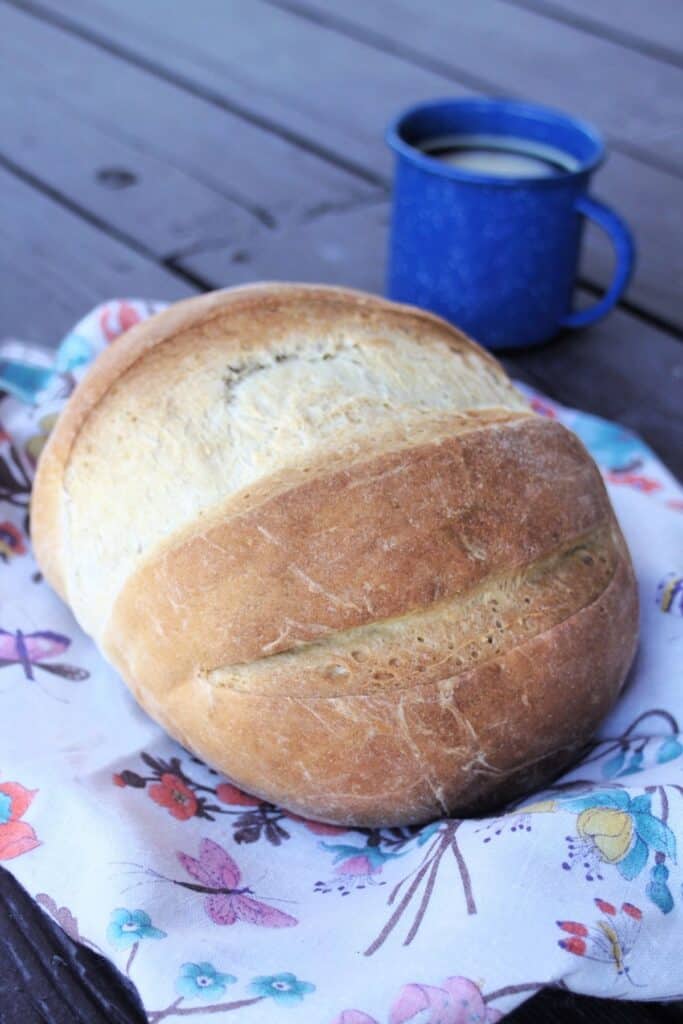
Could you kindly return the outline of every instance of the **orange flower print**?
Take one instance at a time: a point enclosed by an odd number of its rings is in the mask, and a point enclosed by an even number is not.
[[[27,822],[20,820],[28,809],[37,791],[31,791],[16,782],[2,782],[0,786],[0,861],[13,859],[39,846],[40,842],[34,830]]]
[[[258,797],[253,796],[243,791],[233,784],[226,782],[222,782],[216,788],[216,795],[219,801],[227,805],[255,807],[261,802]]]
[[[177,775],[170,773],[163,773],[158,782],[149,787],[149,795],[154,802],[168,809],[169,813],[178,820],[186,820],[194,816],[197,809],[197,799],[193,792]]]

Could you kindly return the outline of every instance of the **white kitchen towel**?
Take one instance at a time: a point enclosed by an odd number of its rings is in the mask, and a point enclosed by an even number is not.
[[[676,851],[683,843],[683,671],[683,493],[671,475],[637,436],[526,391],[539,414],[558,418],[581,437],[599,463],[634,558],[641,596],[641,643],[626,690],[582,762],[553,786],[493,819],[437,821],[422,828],[340,829],[304,820],[241,792],[169,739],[142,711],[37,571],[27,533],[27,511],[34,465],[57,412],[95,354],[126,328],[160,307],[153,302],[114,301],[94,310],[66,337],[54,359],[14,341],[0,351],[0,423],[0,860],[70,935],[109,956],[137,987],[151,1021],[234,1019],[245,1024],[296,1021],[306,1024],[466,1024],[495,1021],[543,986],[561,984],[573,991],[625,999],[683,999],[683,876]]]

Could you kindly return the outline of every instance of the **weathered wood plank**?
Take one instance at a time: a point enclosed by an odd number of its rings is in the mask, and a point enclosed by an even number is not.
[[[650,162],[667,162],[679,171],[683,171],[683,145],[679,115],[683,93],[683,70],[522,7],[514,7],[503,0],[480,0],[475,4],[444,3],[440,0],[422,0],[418,17],[412,0],[365,0],[349,4],[342,0],[268,0],[280,9],[315,13],[321,23],[351,23],[422,57],[424,65],[451,69],[457,77],[467,75],[475,86],[503,85],[507,89],[597,121],[616,144]]]
[[[0,5],[0,67],[4,86],[0,94],[0,153],[94,215],[163,257],[220,239],[248,235],[256,216],[267,220],[303,215],[313,206],[343,204],[372,192],[372,186],[223,109],[32,16],[5,4]],[[108,168],[123,169],[136,178],[128,188],[110,189],[97,173]]]
[[[274,128],[281,127],[363,168],[386,173],[390,163],[381,138],[387,118],[412,98],[426,98],[444,91],[444,77],[330,31],[257,0],[251,0],[247,8],[238,0],[205,0],[200,18],[183,0],[163,0],[140,5],[132,0],[73,0],[66,9],[60,0],[13,0],[21,6],[37,11],[49,11],[66,23],[82,27],[93,37],[105,40],[185,82],[189,82],[268,122]]]
[[[367,135],[357,118],[382,101],[393,109],[402,79],[407,86],[399,93],[420,99],[420,86],[433,90],[432,84],[393,58],[287,12],[293,9],[315,11],[324,20],[335,16],[423,54],[426,58],[471,76],[472,82],[492,82],[590,117],[609,130],[611,137],[651,160],[668,161],[683,171],[683,137],[679,131],[683,83],[682,70],[522,8],[515,8],[501,0],[480,0],[475,4],[445,3],[441,0],[422,0],[418,11],[411,0],[276,0],[276,4],[252,0],[247,8],[238,0],[204,0],[201,18],[185,0],[139,4],[136,0],[70,0],[68,18],[124,41],[127,46],[203,83],[224,90],[285,125],[307,130],[312,118],[322,133],[321,120],[331,119],[328,130],[360,129],[357,146]],[[38,0],[37,5],[64,12],[62,0]],[[316,55],[316,59],[300,59],[303,54]],[[335,99],[332,119],[329,100]]]
[[[146,1018],[132,983],[121,975],[112,962],[73,942],[39,907],[8,871],[0,867],[0,954],[2,958],[2,977],[0,1009],[0,1024],[131,1024],[144,1024]]]
[[[509,3],[534,9],[551,17],[565,18],[588,31],[596,31],[622,44],[640,48],[656,57],[683,64],[683,14],[680,0],[649,0],[648,4],[640,0],[505,0]]]
[[[162,17],[156,3],[133,6],[132,0],[71,0],[67,16],[83,28],[171,71],[282,122],[339,157],[389,178],[391,161],[382,139],[387,119],[408,102],[435,95],[467,93],[451,79],[275,9],[267,9],[277,30],[287,29],[280,39],[263,16],[264,5],[254,0],[247,16],[236,16],[234,3],[210,3],[207,16],[197,20],[180,0],[167,0]],[[106,119],[138,145],[152,146],[155,153],[200,174],[196,152],[207,169],[202,178],[215,188],[221,172],[234,191],[272,209],[279,218],[297,220],[301,215],[293,196],[305,196],[310,207],[337,203],[338,197],[319,199],[319,183],[311,168],[312,157],[297,177],[266,153],[260,128],[255,141],[234,117],[228,127],[211,135],[212,148],[207,154],[205,129],[199,133],[188,106],[180,103],[176,126],[169,124],[166,85],[76,40],[59,42],[65,68],[50,69],[49,80],[56,92],[90,121]],[[682,327],[681,179],[621,152],[613,152],[596,180],[596,192],[611,201],[634,226],[640,250],[639,268],[627,295],[632,304]],[[438,52],[443,64],[477,70],[495,92],[503,87],[518,91],[517,72],[535,63],[525,51],[505,61],[506,48],[513,51],[494,26],[474,32],[471,22],[486,5],[423,4],[419,18],[414,18],[407,0],[368,0],[343,7],[346,16],[360,20],[362,32],[383,33],[384,46],[401,42],[431,58]],[[611,273],[610,253],[591,232],[584,267],[587,279],[604,287]],[[37,58],[31,54],[31,32],[24,22],[21,48],[15,60],[32,70]],[[233,137],[237,161],[217,158],[216,138]],[[315,2],[328,17],[342,5],[305,0],[310,10]],[[55,0],[39,0],[42,10],[46,4],[66,17],[65,9]],[[290,163],[298,151],[277,138]],[[297,56],[303,52],[316,53],[316,61],[303,62]],[[114,80],[120,81],[121,98],[113,105]],[[466,19],[463,31],[454,31],[454,17]],[[321,161],[315,161],[326,174],[341,174]],[[14,26],[7,45],[13,49],[18,28]],[[548,58],[543,65],[548,81],[553,80]],[[39,38],[54,45],[54,31]],[[68,70],[80,58],[81,73]],[[122,117],[120,103],[134,110]],[[262,179],[264,174],[277,181],[272,186]]]
[[[321,282],[381,292],[384,284],[385,245],[388,217],[387,200],[378,203],[364,204],[345,211],[329,211],[307,221],[275,231],[262,230],[252,238],[250,244],[209,248],[181,259],[178,264],[213,285],[247,283],[256,279],[271,280],[292,280],[309,283]]]
[[[0,230],[0,335],[51,345],[98,302],[117,296],[175,299],[193,294],[196,289],[177,275],[111,238],[0,167],[0,193],[3,198]]]
[[[628,222],[634,233],[637,246],[637,258],[635,272],[626,294],[626,299],[635,306],[670,324],[683,328],[683,247],[681,243],[683,228],[683,182],[675,176],[655,168],[648,168],[645,174],[642,163],[625,154],[612,152],[596,175],[592,192],[609,204]],[[582,263],[582,274],[588,281],[606,288],[611,279],[613,268],[613,251],[603,235],[596,230],[587,232]]]
[[[623,311],[618,311],[588,330],[567,334],[544,347],[506,355],[507,369],[563,402],[618,421],[639,432],[683,478],[683,411],[680,400],[683,382],[677,387],[670,382],[683,381],[683,347],[678,340]],[[239,283],[260,278],[287,280],[295,274],[299,280],[351,285],[376,292],[383,293],[388,205],[383,203],[324,214],[289,232],[261,232],[247,249],[222,248],[193,255],[182,261],[183,266],[214,284]]]
[[[10,162],[44,183],[79,207],[162,259],[220,239],[236,241],[247,237],[259,222],[254,214],[232,200],[208,187],[182,170],[91,123],[85,123],[76,111],[62,105],[46,91],[36,91],[33,76],[13,74],[14,69],[5,63],[2,74],[4,87],[0,92],[0,153]]]
[[[328,282],[362,287],[367,273],[366,267],[354,259],[344,258],[349,246],[357,246],[376,206],[382,211],[374,222],[374,230],[387,231],[388,215],[382,203],[359,203],[355,211],[331,211],[323,215],[320,224],[315,217],[289,223],[276,230],[268,230],[260,226],[247,240],[215,245],[210,244],[181,262],[208,281],[219,284],[228,274],[231,279],[248,281],[254,274],[253,253],[261,274],[278,276],[285,267],[300,280],[314,281],[323,275]],[[637,202],[641,217],[641,230],[636,232],[639,254],[636,274],[627,294],[631,302],[655,313],[659,318],[683,325],[683,306],[680,298],[683,279],[683,249],[679,244],[673,250],[666,244],[680,238],[681,214],[675,203],[681,196],[680,182],[652,168],[650,178],[659,180],[660,188],[640,190],[637,175],[629,176],[631,159],[623,155],[620,162],[609,160],[600,175],[596,194],[606,197],[619,210],[628,211],[629,203]],[[603,287],[610,281],[613,268],[613,252],[603,233],[591,228],[586,234],[581,273],[585,279]],[[374,247],[385,244],[379,238]]]
[[[683,411],[681,398],[683,375],[683,346],[675,339],[625,312],[615,311],[606,319],[583,332],[567,333],[540,349],[531,349],[506,356],[504,361],[511,375],[523,376],[530,383],[563,403],[618,422],[638,433],[661,457],[678,478],[683,480]]]
[[[628,87],[619,77],[629,69],[629,53],[617,45],[600,41],[611,48],[603,55],[611,57],[606,69],[595,48],[597,41],[584,33],[523,10],[509,8],[500,0],[482,0],[477,4],[445,4],[432,0],[421,4],[419,18],[410,0],[369,0],[348,5],[336,0],[270,0],[279,6],[306,11],[330,24],[352,23],[373,37],[378,45],[395,45],[435,66],[450,68],[454,74],[498,92],[499,88],[571,109],[582,116],[593,114],[616,146],[625,144],[625,133],[619,133],[617,113],[591,105],[590,96],[609,93],[609,101],[621,106],[631,86],[646,93],[650,87],[638,78]],[[639,265],[627,295],[629,302],[670,323],[683,327],[683,307],[680,298],[683,281],[683,250],[679,244],[683,225],[683,186],[678,175],[647,165],[628,153],[614,149],[595,179],[595,191],[614,205],[634,228],[639,248]],[[583,270],[587,279],[606,288],[612,274],[612,252],[597,232],[589,232]],[[571,89],[569,78],[588,84],[597,76],[603,76],[607,84],[611,73],[617,76],[610,88],[597,88],[597,78],[589,88],[590,97]],[[683,38],[683,8],[680,4],[672,25]],[[677,95],[683,98],[683,69],[669,68],[679,82]],[[650,123],[646,132],[658,146],[666,147]],[[656,106],[659,102],[653,93],[649,100]],[[683,133],[675,132],[683,146]]]

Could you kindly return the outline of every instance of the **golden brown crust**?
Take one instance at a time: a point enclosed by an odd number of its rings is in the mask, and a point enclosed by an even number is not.
[[[114,607],[103,645],[117,664],[130,666],[126,674],[171,687],[196,672],[261,658],[336,631],[403,614],[470,590],[493,572],[509,574],[595,528],[611,514],[597,470],[575,437],[558,423],[533,416],[485,427],[373,458],[291,488],[243,511],[239,497],[159,547],[127,582]],[[150,623],[156,643],[150,644]],[[182,644],[172,642],[182,634]]]
[[[344,289],[265,284],[184,301],[133,329],[101,356],[74,394],[41,458],[32,503],[32,528],[37,557],[49,581],[73,602],[81,578],[72,572],[79,533],[65,525],[74,477],[80,475],[82,495],[107,472],[107,459],[124,458],[116,448],[103,452],[117,408],[134,415],[148,389],[152,406],[173,373],[184,382],[185,360],[203,351],[247,354],[258,344],[273,347],[287,331],[305,339],[348,330],[364,345],[395,330],[423,346],[438,343],[436,381],[449,348],[463,357],[456,374],[463,405],[426,407],[415,421],[386,417],[364,453],[351,432],[334,449],[302,450],[205,509],[136,554],[133,569],[102,606],[110,613],[99,642],[145,708],[179,739],[246,788],[301,813],[331,821],[369,825],[422,821],[437,814],[478,810],[511,798],[567,764],[597,726],[618,692],[632,658],[636,635],[637,595],[630,561],[597,469],[581,444],[559,424],[527,413],[494,360],[446,323],[428,314]],[[483,387],[484,402],[467,404],[476,377],[499,383]],[[180,466],[164,466],[166,494]],[[153,472],[145,493],[158,501]],[[408,398],[414,398],[410,350]],[[381,373],[394,372],[386,358]]]
[[[285,285],[264,282],[210,293],[178,302],[133,328],[100,355],[76,390],[62,414],[42,453],[35,479],[31,507],[32,538],[37,558],[48,581],[66,599],[60,530],[60,499],[63,477],[75,442],[90,415],[114,385],[151,350],[184,334],[200,342],[202,329],[217,319],[228,315],[231,323],[275,316],[296,326],[297,321],[309,326],[316,316],[328,317],[331,310],[348,320],[353,313],[368,317],[402,318],[443,337],[452,348],[473,353],[504,378],[504,373],[495,360],[449,324],[437,317],[409,306],[402,306],[356,290],[308,285]]]
[[[327,698],[263,697],[214,686],[202,678],[188,678],[161,698],[149,688],[132,685],[140,702],[182,743],[217,765],[241,786],[302,814],[341,824],[374,826],[425,821],[437,815],[482,812],[522,794],[568,765],[600,723],[619,692],[634,653],[637,624],[637,600],[632,571],[622,545],[613,579],[597,600],[562,623],[465,674],[401,691]]]
[[[214,685],[261,696],[334,697],[389,691],[396,696],[401,690],[454,677],[501,655],[541,633],[546,633],[598,599],[614,577],[623,548],[607,523],[546,558],[530,563],[511,576],[506,572],[490,576],[471,590],[404,615],[329,634],[317,640],[252,662],[222,666],[203,674]]]

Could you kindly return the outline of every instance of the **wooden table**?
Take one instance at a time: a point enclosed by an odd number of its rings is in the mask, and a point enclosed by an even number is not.
[[[683,472],[681,397],[683,390],[683,247],[681,243],[683,152],[683,3],[674,0],[295,0],[0,0],[0,334],[52,345],[90,306],[115,295],[176,299],[209,288],[264,278],[332,282],[381,292],[391,165],[382,140],[384,124],[401,107],[427,97],[483,92],[524,96],[561,107],[596,122],[610,141],[610,158],[595,187],[635,228],[640,255],[637,272],[621,308],[592,329],[504,359],[509,371],[564,402],[617,420],[638,431],[676,472]],[[114,969],[58,932],[5,871],[0,876],[0,1024],[144,1021],[137,998]],[[516,1024],[556,1021],[659,1022],[681,1020],[681,1007],[598,1002],[557,991],[542,993],[508,1018]],[[584,296],[598,293],[609,279],[612,259],[604,240],[588,231],[581,280]]]

